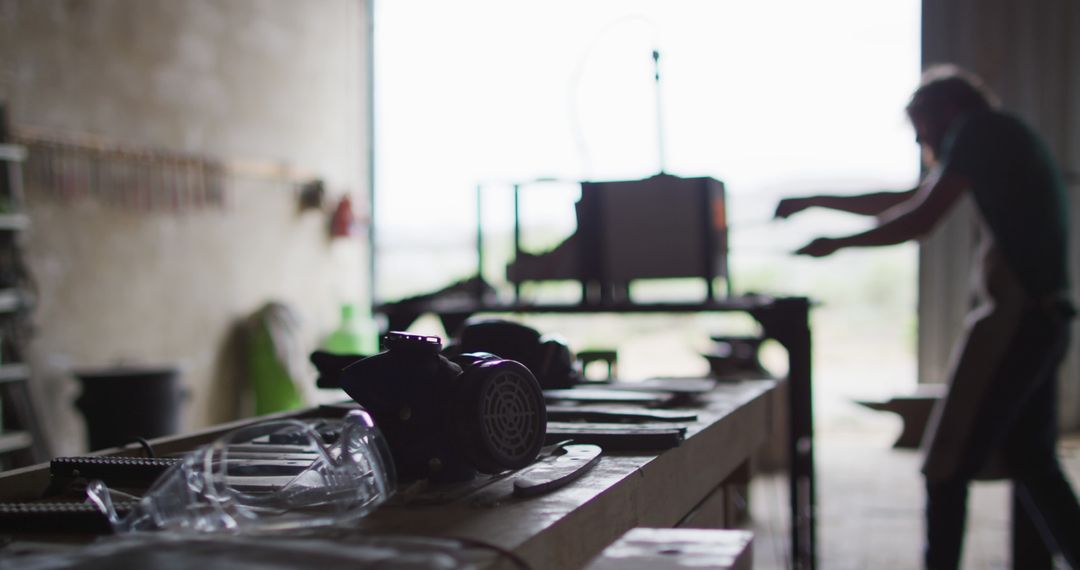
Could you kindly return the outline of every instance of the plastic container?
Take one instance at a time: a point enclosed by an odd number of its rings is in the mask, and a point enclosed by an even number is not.
[[[378,335],[370,318],[359,316],[354,305],[346,303],[341,306],[341,321],[337,329],[331,332],[322,345],[322,349],[333,354],[348,355],[372,355],[378,352]]]
[[[125,367],[75,370],[74,375],[81,383],[83,391],[75,403],[86,420],[90,449],[95,450],[133,443],[139,437],[149,439],[177,433],[183,397],[179,370],[174,367],[147,368]]]

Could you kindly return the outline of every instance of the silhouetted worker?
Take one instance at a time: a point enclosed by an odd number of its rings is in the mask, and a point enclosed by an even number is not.
[[[1080,570],[1080,505],[1058,462],[1056,412],[1057,371],[1066,350],[1073,307],[1069,299],[1067,257],[1067,199],[1061,177],[1042,141],[1021,120],[997,110],[997,102],[977,78],[951,65],[928,69],[906,109],[931,169],[917,188],[904,192],[783,199],[775,214],[782,218],[814,206],[879,217],[871,230],[844,237],[815,239],[796,253],[824,257],[842,248],[893,245],[929,234],[966,192],[973,198],[980,218],[981,238],[973,290],[977,303],[965,322],[965,333],[951,355],[948,395],[936,407],[924,442],[927,497],[926,568],[957,569],[961,555],[969,482],[997,465],[1015,483],[1018,495],[1052,552],[1060,552],[1074,569]]]

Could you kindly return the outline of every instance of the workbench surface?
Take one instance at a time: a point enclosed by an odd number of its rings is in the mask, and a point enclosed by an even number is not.
[[[598,464],[582,477],[562,489],[531,498],[513,497],[510,477],[497,478],[473,492],[434,505],[417,499],[431,496],[430,490],[417,495],[416,488],[403,484],[395,498],[358,523],[355,529],[341,529],[345,534],[395,534],[452,537],[479,542],[516,553],[532,567],[548,569],[579,569],[627,530],[636,527],[715,526],[721,519],[704,512],[715,509],[717,491],[733,478],[744,477],[749,460],[769,436],[776,380],[748,380],[722,383],[701,398],[697,421],[687,424],[686,439],[677,447],[661,452],[605,452]],[[27,500],[47,484],[48,466],[39,466],[0,474],[0,501]],[[225,428],[164,439],[154,447],[173,452],[201,444]],[[513,567],[505,557],[499,567]],[[293,415],[312,416],[313,410]]]

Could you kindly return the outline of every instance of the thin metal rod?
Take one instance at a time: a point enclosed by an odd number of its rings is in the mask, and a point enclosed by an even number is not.
[[[514,257],[515,261],[520,260],[522,252],[521,245],[520,210],[520,184],[513,184],[513,216],[514,220],[513,233]],[[520,299],[521,283],[521,279],[515,279],[514,286],[514,301],[516,302]]]
[[[652,56],[654,64],[655,92],[657,141],[657,146],[659,166],[659,173],[666,173],[663,112],[660,67],[660,54],[658,49],[652,50]]]
[[[484,247],[483,224],[483,205],[482,196],[483,184],[477,184],[476,189],[476,241],[477,263],[477,278],[483,282],[484,268]],[[475,292],[476,301],[479,301],[482,294],[481,288],[479,284]]]

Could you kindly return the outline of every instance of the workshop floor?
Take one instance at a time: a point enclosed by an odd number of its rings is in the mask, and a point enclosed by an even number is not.
[[[817,425],[816,456],[818,491],[818,567],[824,570],[918,570],[921,566],[923,490],[919,473],[920,457],[915,451],[893,449],[891,445],[899,430],[899,421],[890,414],[853,414]],[[1009,488],[1005,482],[980,482],[972,487],[963,570],[1004,570],[1009,568],[1008,539]],[[786,570],[790,568],[787,493],[787,479],[781,476],[758,476],[751,491],[754,538],[754,568],[760,570]],[[1062,439],[1060,455],[1076,489],[1080,489],[1080,433]]]

